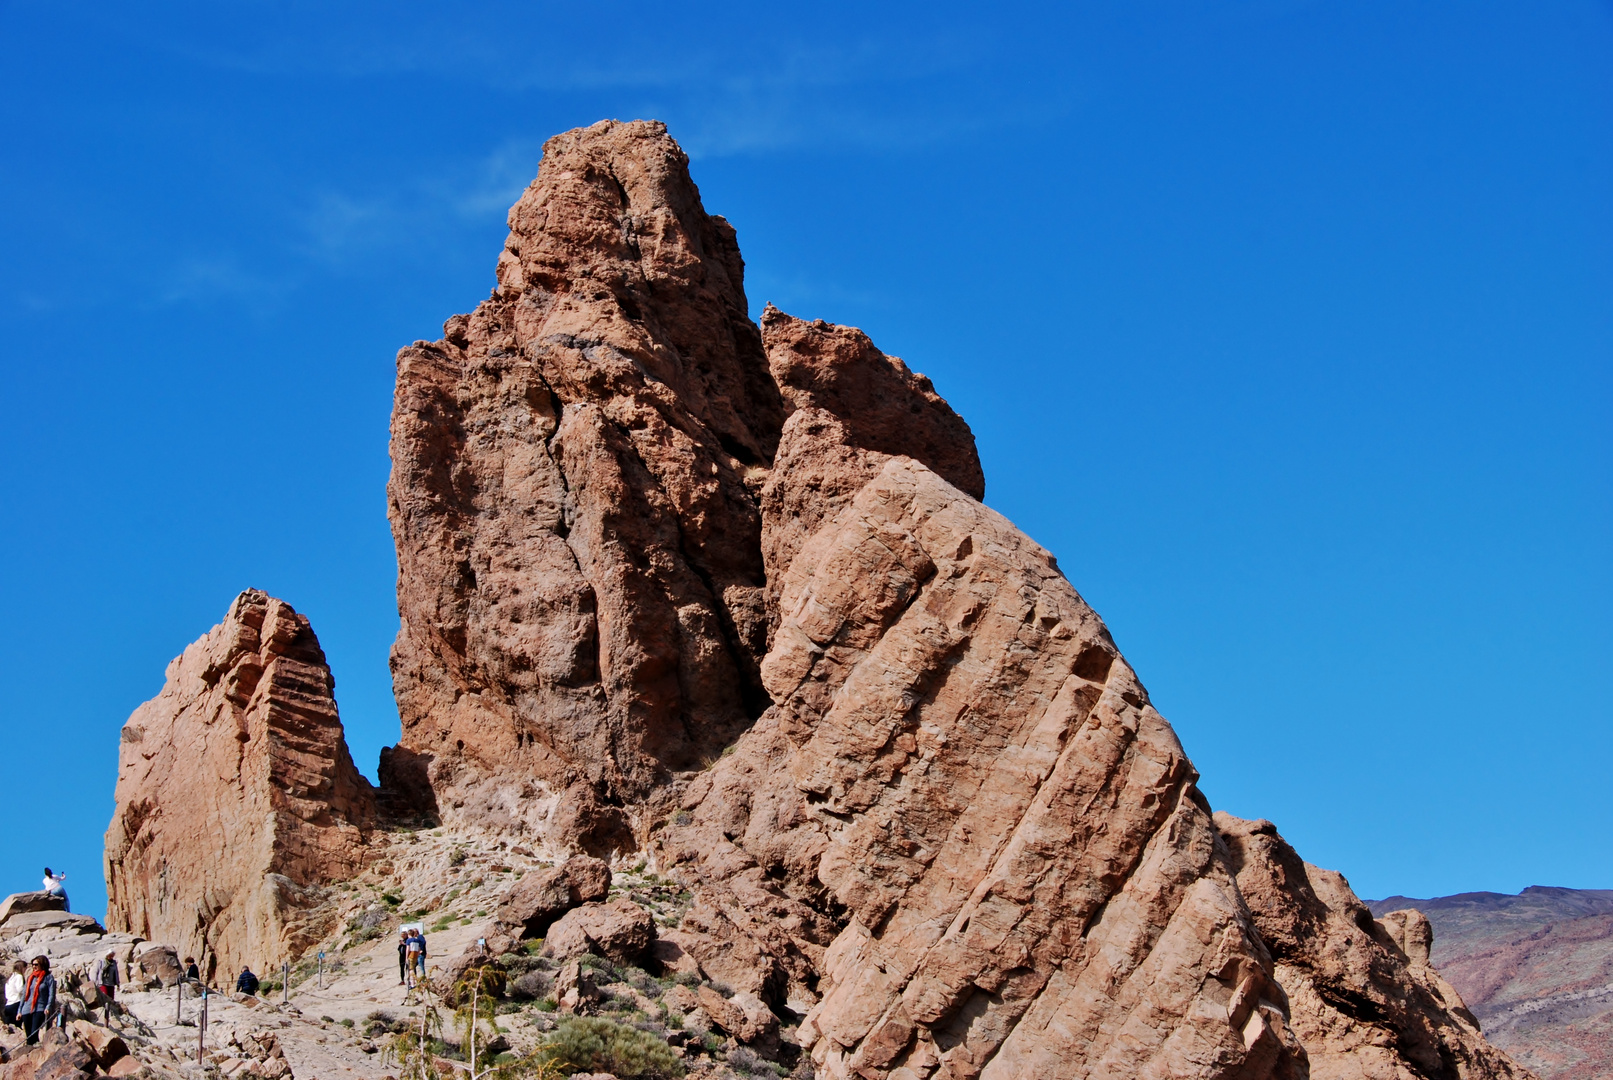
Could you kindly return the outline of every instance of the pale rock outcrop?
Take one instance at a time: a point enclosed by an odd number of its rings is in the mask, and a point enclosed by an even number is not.
[[[293,956],[326,933],[322,886],[353,877],[369,858],[367,834],[375,825],[374,791],[354,767],[343,738],[331,674],[309,621],[283,602],[249,589],[234,600],[223,620],[169,665],[163,691],[135,711],[123,728],[114,814],[105,845],[109,927],[175,945],[213,969],[234,971],[246,963],[265,968]]]
[[[440,814],[450,824],[518,829],[599,855],[635,847],[634,810],[677,774],[699,769],[745,728],[765,704],[757,673],[767,638],[758,500],[784,412],[746,308],[742,263],[732,227],[703,211],[683,153],[657,122],[602,123],[549,140],[538,177],[512,209],[495,292],[471,314],[448,320],[443,340],[401,350],[393,420],[389,513],[398,550],[401,629],[393,654],[394,682],[403,725],[400,749],[428,776]]]

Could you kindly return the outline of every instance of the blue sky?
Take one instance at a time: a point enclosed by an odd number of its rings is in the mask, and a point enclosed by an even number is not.
[[[1613,10],[1607,3],[1123,2],[1061,5],[643,5],[243,3],[64,4],[0,0],[0,363],[8,421],[0,429],[0,771],[10,827],[0,831],[0,892],[30,887],[44,863],[67,869],[77,908],[101,911],[100,842],[111,813],[119,725],[161,685],[165,665],[247,586],[263,587],[310,615],[331,659],[353,753],[366,772],[398,731],[385,660],[397,619],[383,488],[394,352],[487,294],[509,204],[535,171],[544,138],[604,117],[664,119],[689,152],[708,207],[738,227],[751,303],[855,325],[930,377],[977,432],[992,504],[1057,554],[1176,726],[1217,809],[1274,820],[1310,861],[1342,870],[1364,896],[1613,884],[1609,782],[1613,587]]]

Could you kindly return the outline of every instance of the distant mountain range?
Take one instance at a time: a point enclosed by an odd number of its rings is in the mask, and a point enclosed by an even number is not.
[[[1417,908],[1428,917],[1436,932],[1431,959],[1437,969],[1461,993],[1492,1042],[1547,1080],[1600,1080],[1613,1076],[1613,890],[1582,890],[1535,886],[1515,895],[1476,891],[1428,900],[1396,896],[1368,903],[1376,917],[1403,908]]]

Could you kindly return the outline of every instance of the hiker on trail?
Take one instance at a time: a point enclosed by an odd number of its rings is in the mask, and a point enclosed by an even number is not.
[[[401,931],[397,948],[398,953],[399,985],[405,985],[407,977],[407,949],[410,935],[408,931]]]
[[[256,995],[260,984],[258,977],[250,970],[249,966],[244,966],[237,980],[236,989],[238,993],[249,995]]]
[[[185,967],[185,971],[184,975],[185,979],[197,983],[201,983],[201,974],[196,960],[192,957],[186,957],[184,961]]]
[[[424,956],[425,942],[423,936],[416,930],[407,931],[406,954],[407,985],[412,989],[417,983],[417,971],[422,976],[424,972]]]
[[[51,1012],[57,1005],[57,993],[56,980],[50,972],[49,958],[40,955],[33,960],[18,1011],[29,1044],[37,1044],[39,1031],[45,1024]]]
[[[18,1011],[26,985],[27,964],[20,960],[13,963],[12,972],[4,985],[4,1020],[7,1025],[15,1026],[19,1023]]]
[[[51,870],[47,865],[44,869],[43,891],[52,896],[58,896],[62,898],[64,911],[69,910],[67,894],[62,883],[65,879],[67,873],[53,874]]]
[[[116,1006],[115,1000],[120,981],[118,966],[114,952],[109,951],[105,957],[97,960],[91,969],[91,979],[105,999],[105,1018],[109,1026]]]
[[[104,958],[98,959],[92,967],[91,975],[92,981],[106,998],[110,1000],[115,999],[116,992],[120,984],[120,977],[115,953],[109,951]]]

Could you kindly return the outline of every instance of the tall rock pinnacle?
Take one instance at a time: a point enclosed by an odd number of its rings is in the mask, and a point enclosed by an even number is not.
[[[794,1015],[820,1074],[837,1080],[1182,1076],[1250,1080],[1307,1077],[1501,1078],[1523,1075],[1484,1041],[1452,990],[1408,950],[1413,931],[1373,921],[1337,876],[1304,866],[1267,826],[1214,818],[1179,742],[1098,618],[1041,548],[981,503],[985,483],[969,429],[927,382],[854,330],[765,310],[759,330],[749,321],[733,230],[701,209],[684,157],[659,124],[603,123],[550,140],[538,178],[514,207],[493,297],[400,355],[389,504],[399,553],[401,632],[393,656],[406,760],[423,768],[443,818],[603,854],[637,848],[690,884],[696,903],[668,939],[750,1007]]]
[[[367,833],[376,825],[374,794],[349,757],[333,695],[334,681],[308,620],[280,601],[251,589],[234,600],[222,621],[170,663],[162,692],[138,708],[123,726],[114,816],[105,841],[109,928],[172,944],[228,976],[244,964],[260,966],[298,957],[306,946],[327,934],[321,887],[353,877],[367,860]]]
[[[243,593],[223,622],[170,666],[167,686],[125,726],[116,815],[106,843],[113,924],[236,962],[275,959],[318,936],[320,886],[361,868],[375,815],[440,817],[451,832],[519,850],[640,858],[688,887],[691,903],[674,927],[619,899],[562,917],[626,915],[675,962],[733,991],[698,998],[741,1041],[792,1024],[819,1077],[841,1080],[1033,1080],[1191,1076],[1200,1080],[1523,1080],[1429,963],[1429,925],[1413,912],[1373,919],[1340,875],[1306,865],[1269,824],[1213,814],[1183,748],[1103,624],[1046,551],[981,501],[986,485],[970,429],[928,382],[853,328],[796,319],[768,305],[759,326],[749,320],[734,229],[703,210],[683,154],[659,123],[602,123],[550,139],[537,179],[514,206],[493,296],[399,354],[388,497],[399,562],[400,633],[391,656],[403,738],[382,756],[379,803],[343,748],[328,669],[305,619],[260,593]],[[223,836],[229,848],[211,874],[192,867]]]

